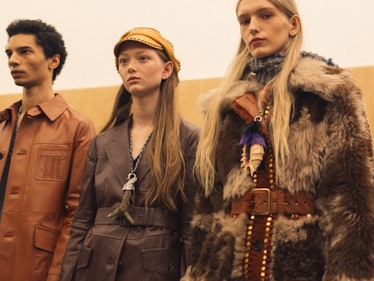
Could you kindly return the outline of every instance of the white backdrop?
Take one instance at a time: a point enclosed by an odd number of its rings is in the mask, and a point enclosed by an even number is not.
[[[65,65],[54,86],[55,90],[86,88],[119,85],[120,81],[114,65],[113,46],[122,34],[129,29],[139,26],[150,26],[156,28],[174,44],[176,55],[181,60],[182,68],[179,77],[183,80],[217,77],[223,76],[236,50],[239,38],[238,27],[235,16],[236,0],[109,0],[105,1],[95,0],[3,0],[0,11],[0,44],[4,51],[7,40],[6,27],[13,19],[21,18],[40,19],[54,25],[63,35],[69,54]],[[374,38],[373,34],[374,22],[374,0],[297,0],[305,32],[304,49],[315,52],[323,56],[331,58],[342,67],[374,65]],[[0,94],[17,93],[22,90],[14,85],[7,66],[7,58],[4,52],[0,57]]]

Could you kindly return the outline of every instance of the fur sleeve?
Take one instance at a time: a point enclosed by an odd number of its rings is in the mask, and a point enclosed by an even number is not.
[[[328,128],[329,141],[323,165],[321,177],[317,192],[317,206],[321,213],[320,225],[325,239],[325,272],[323,280],[348,280],[352,281],[367,280],[374,280],[374,196],[373,173],[372,143],[360,91],[356,87],[350,79],[346,79],[345,83],[334,90],[334,99],[331,104],[328,120]]]

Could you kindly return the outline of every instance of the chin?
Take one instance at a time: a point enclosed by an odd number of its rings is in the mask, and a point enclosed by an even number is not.
[[[252,56],[257,59],[259,59],[267,57],[273,54],[274,53],[260,52],[255,52],[251,54],[253,55]]]
[[[259,48],[254,49],[252,52],[250,52],[253,57],[257,59],[259,59],[267,57],[272,55],[278,51],[276,50],[271,50],[259,47]]]
[[[28,83],[23,81],[15,81],[15,85],[26,88],[31,88],[33,84],[32,83]]]
[[[20,81],[14,81],[15,85],[20,86],[25,86],[23,85],[25,84]]]

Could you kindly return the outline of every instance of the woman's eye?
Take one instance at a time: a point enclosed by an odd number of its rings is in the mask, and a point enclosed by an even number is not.
[[[148,60],[148,57],[144,56],[140,56],[139,59],[140,61],[144,61]]]
[[[245,18],[240,20],[240,25],[248,25],[250,23],[250,19],[249,18]]]
[[[122,65],[127,63],[127,59],[123,58],[120,58],[119,61],[120,64]]]
[[[270,14],[265,14],[261,15],[261,18],[264,19],[268,19],[272,17],[272,15]]]

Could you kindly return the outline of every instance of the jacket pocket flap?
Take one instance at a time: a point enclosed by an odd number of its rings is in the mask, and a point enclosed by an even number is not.
[[[142,251],[143,266],[144,270],[157,272],[169,275],[172,274],[172,275],[179,274],[180,266],[180,248],[160,248],[158,249],[147,249]]]
[[[79,254],[77,259],[76,270],[88,267],[91,254],[92,250],[92,249],[85,246],[82,246],[80,249]]]
[[[55,249],[58,237],[59,232],[55,230],[45,227],[37,225],[36,224],[35,231],[35,247],[49,252],[53,253]]]

